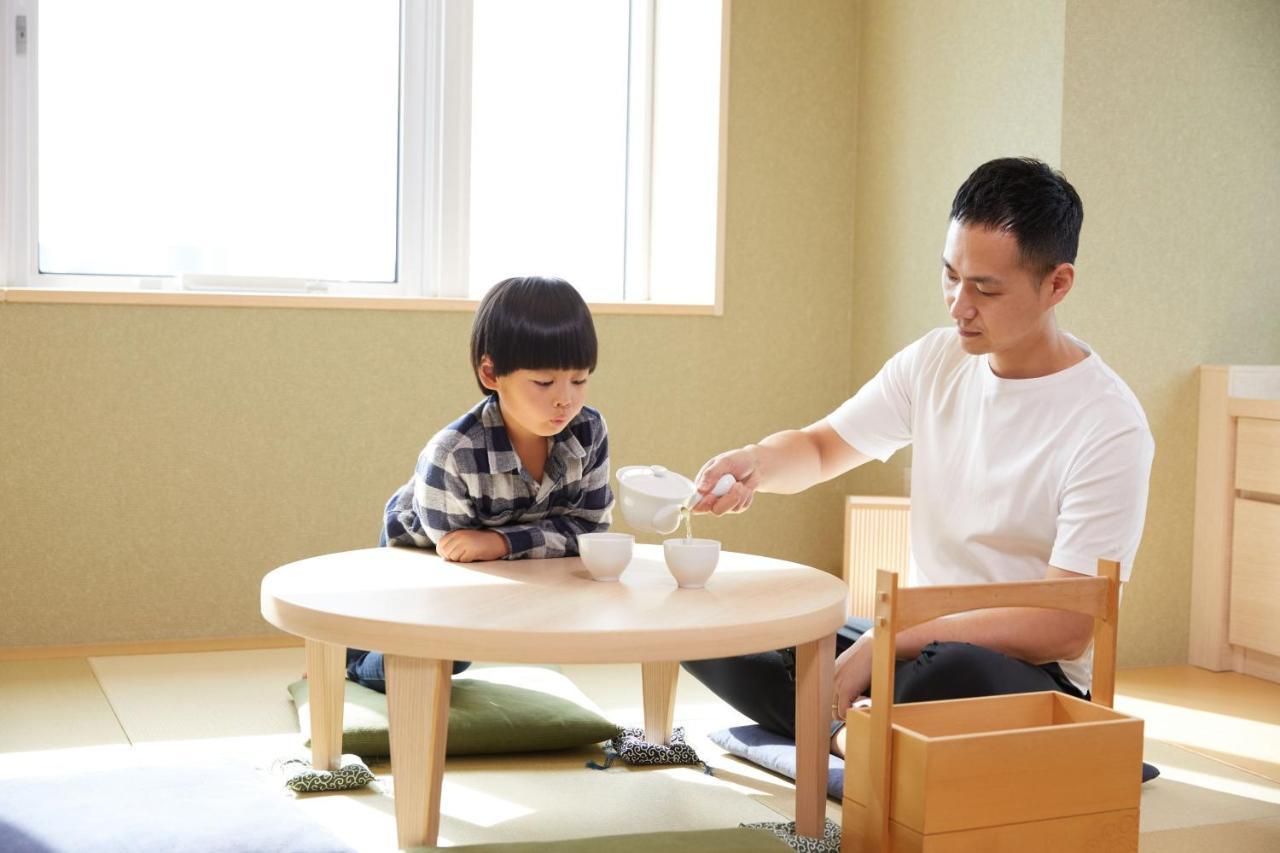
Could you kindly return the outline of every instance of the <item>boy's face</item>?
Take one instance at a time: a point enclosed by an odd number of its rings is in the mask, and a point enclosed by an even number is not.
[[[493,374],[492,362],[486,357],[481,362],[479,373],[481,384],[486,388],[497,391],[503,414],[509,430],[515,430],[526,437],[530,435],[548,437],[558,434],[581,410],[586,400],[586,390],[589,374],[588,370],[520,369],[498,377]]]

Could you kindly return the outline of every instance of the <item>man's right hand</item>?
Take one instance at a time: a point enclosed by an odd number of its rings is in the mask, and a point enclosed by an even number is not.
[[[696,513],[711,513],[717,516],[744,511],[750,507],[759,484],[758,462],[751,446],[719,454],[703,465],[695,480],[696,489],[702,496],[692,509]],[[726,474],[732,475],[736,481],[729,491],[719,497],[710,494],[713,487]]]

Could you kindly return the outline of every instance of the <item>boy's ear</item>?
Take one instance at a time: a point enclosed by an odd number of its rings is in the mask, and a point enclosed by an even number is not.
[[[489,390],[497,391],[496,377],[494,373],[494,365],[492,360],[487,354],[481,357],[477,373],[480,384],[485,388]]]

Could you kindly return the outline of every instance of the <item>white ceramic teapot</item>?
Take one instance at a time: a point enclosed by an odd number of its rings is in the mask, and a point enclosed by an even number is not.
[[[676,530],[680,522],[682,508],[696,502],[697,491],[694,483],[687,478],[660,465],[647,466],[625,466],[616,472],[619,489],[618,502],[624,518],[630,526],[638,530],[667,534]],[[731,488],[735,481],[731,474],[724,474],[710,493],[720,497]]]

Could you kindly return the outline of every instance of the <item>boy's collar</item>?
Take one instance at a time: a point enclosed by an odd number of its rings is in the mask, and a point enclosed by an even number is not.
[[[501,411],[497,395],[488,395],[481,404],[479,415],[482,424],[490,434],[489,448],[490,470],[497,472],[518,472],[522,465],[512,445]],[[564,466],[558,462],[562,457],[585,458],[587,452],[570,427],[577,419],[576,417],[564,430],[552,437],[553,441],[547,457],[559,475]]]

